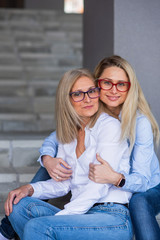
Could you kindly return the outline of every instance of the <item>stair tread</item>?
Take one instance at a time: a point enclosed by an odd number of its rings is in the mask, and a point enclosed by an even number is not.
[[[83,15],[79,14],[66,14],[60,11],[55,10],[5,9],[0,9],[0,113],[0,135],[7,134],[15,132],[19,133],[30,132],[51,132],[55,125],[54,116],[54,101],[57,86],[64,72],[73,68],[82,67],[82,25]]]

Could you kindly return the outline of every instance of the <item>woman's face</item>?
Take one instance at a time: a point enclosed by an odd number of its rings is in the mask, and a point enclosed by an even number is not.
[[[100,98],[102,102],[106,104],[107,108],[117,115],[120,113],[122,106],[126,99],[128,92],[129,91],[124,92],[120,92],[117,90],[115,85],[109,90],[105,90],[101,89],[100,94]],[[107,79],[113,83],[115,84],[121,82],[127,82],[129,81],[127,76],[124,70],[118,67],[116,67],[112,66],[114,67],[109,67],[105,69],[99,78],[100,79]]]
[[[71,102],[75,110],[79,116],[81,116],[86,123],[90,120],[90,117],[94,115],[98,110],[98,105],[99,97],[95,98],[89,98],[88,94],[85,94],[85,96],[83,100],[78,102],[73,101],[72,96],[71,98]],[[85,76],[82,76],[76,81],[71,90],[71,92],[76,92],[80,91],[85,92],[91,89],[95,88],[95,84],[94,84],[93,80]]]

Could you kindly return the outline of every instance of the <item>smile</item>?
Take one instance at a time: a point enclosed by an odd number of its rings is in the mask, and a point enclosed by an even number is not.
[[[111,101],[116,101],[121,97],[117,96],[107,96],[107,98]]]

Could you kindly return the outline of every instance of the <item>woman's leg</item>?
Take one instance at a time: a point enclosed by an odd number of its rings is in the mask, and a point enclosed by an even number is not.
[[[34,183],[40,181],[44,181],[50,179],[50,177],[46,169],[47,168],[41,167],[40,167],[36,174],[31,181],[31,183]]]
[[[15,234],[14,228],[13,230],[11,223],[9,222],[11,221],[9,221],[7,216],[6,216],[2,219],[0,227],[0,233],[5,237],[8,239],[10,239],[14,238]],[[39,181],[44,181],[50,178],[50,177],[46,169],[42,167],[40,167],[40,168],[37,172],[35,176],[33,178],[31,182],[33,183]]]
[[[15,232],[11,225],[11,223],[9,221],[7,216],[6,216],[1,220],[0,231],[0,232],[5,238],[10,239],[14,238],[15,236]]]
[[[25,197],[27,198],[23,198],[18,204],[14,205],[13,206],[13,210],[9,217],[9,221],[10,221],[15,231],[22,240],[23,238],[23,236],[24,228],[27,222],[34,218],[38,218],[44,216],[52,216],[56,213],[60,211],[61,210],[57,208],[50,204],[38,199],[30,197]],[[35,240],[33,236],[32,238],[29,239],[33,239]]]
[[[56,240],[64,239],[75,240],[82,240],[80,239],[86,240],[90,239],[95,240],[116,240],[114,239],[123,240],[132,240],[132,229],[131,222],[129,214],[129,210],[125,207],[121,205],[117,204],[107,204],[105,205],[100,205],[92,208],[88,213],[80,215],[61,215],[57,216],[41,217],[32,219],[26,223],[24,231],[23,240],[28,240],[32,239],[37,240],[51,240],[49,239]]]
[[[160,240],[160,229],[155,216],[160,212],[160,184],[155,187],[143,193],[137,193],[133,195],[130,201],[130,211],[131,217],[135,232],[136,240]]]

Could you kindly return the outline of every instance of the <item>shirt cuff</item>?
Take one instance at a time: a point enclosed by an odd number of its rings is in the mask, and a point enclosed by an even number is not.
[[[42,167],[44,167],[42,158],[44,155],[48,155],[49,156],[54,157],[54,155],[49,153],[45,154],[46,153],[42,154],[41,154],[38,159],[37,161],[39,162]]]
[[[42,193],[41,188],[39,185],[40,184],[35,183],[31,183],[29,184],[33,187],[34,191],[34,192],[31,197],[38,198],[39,198],[39,197],[41,194]]]

